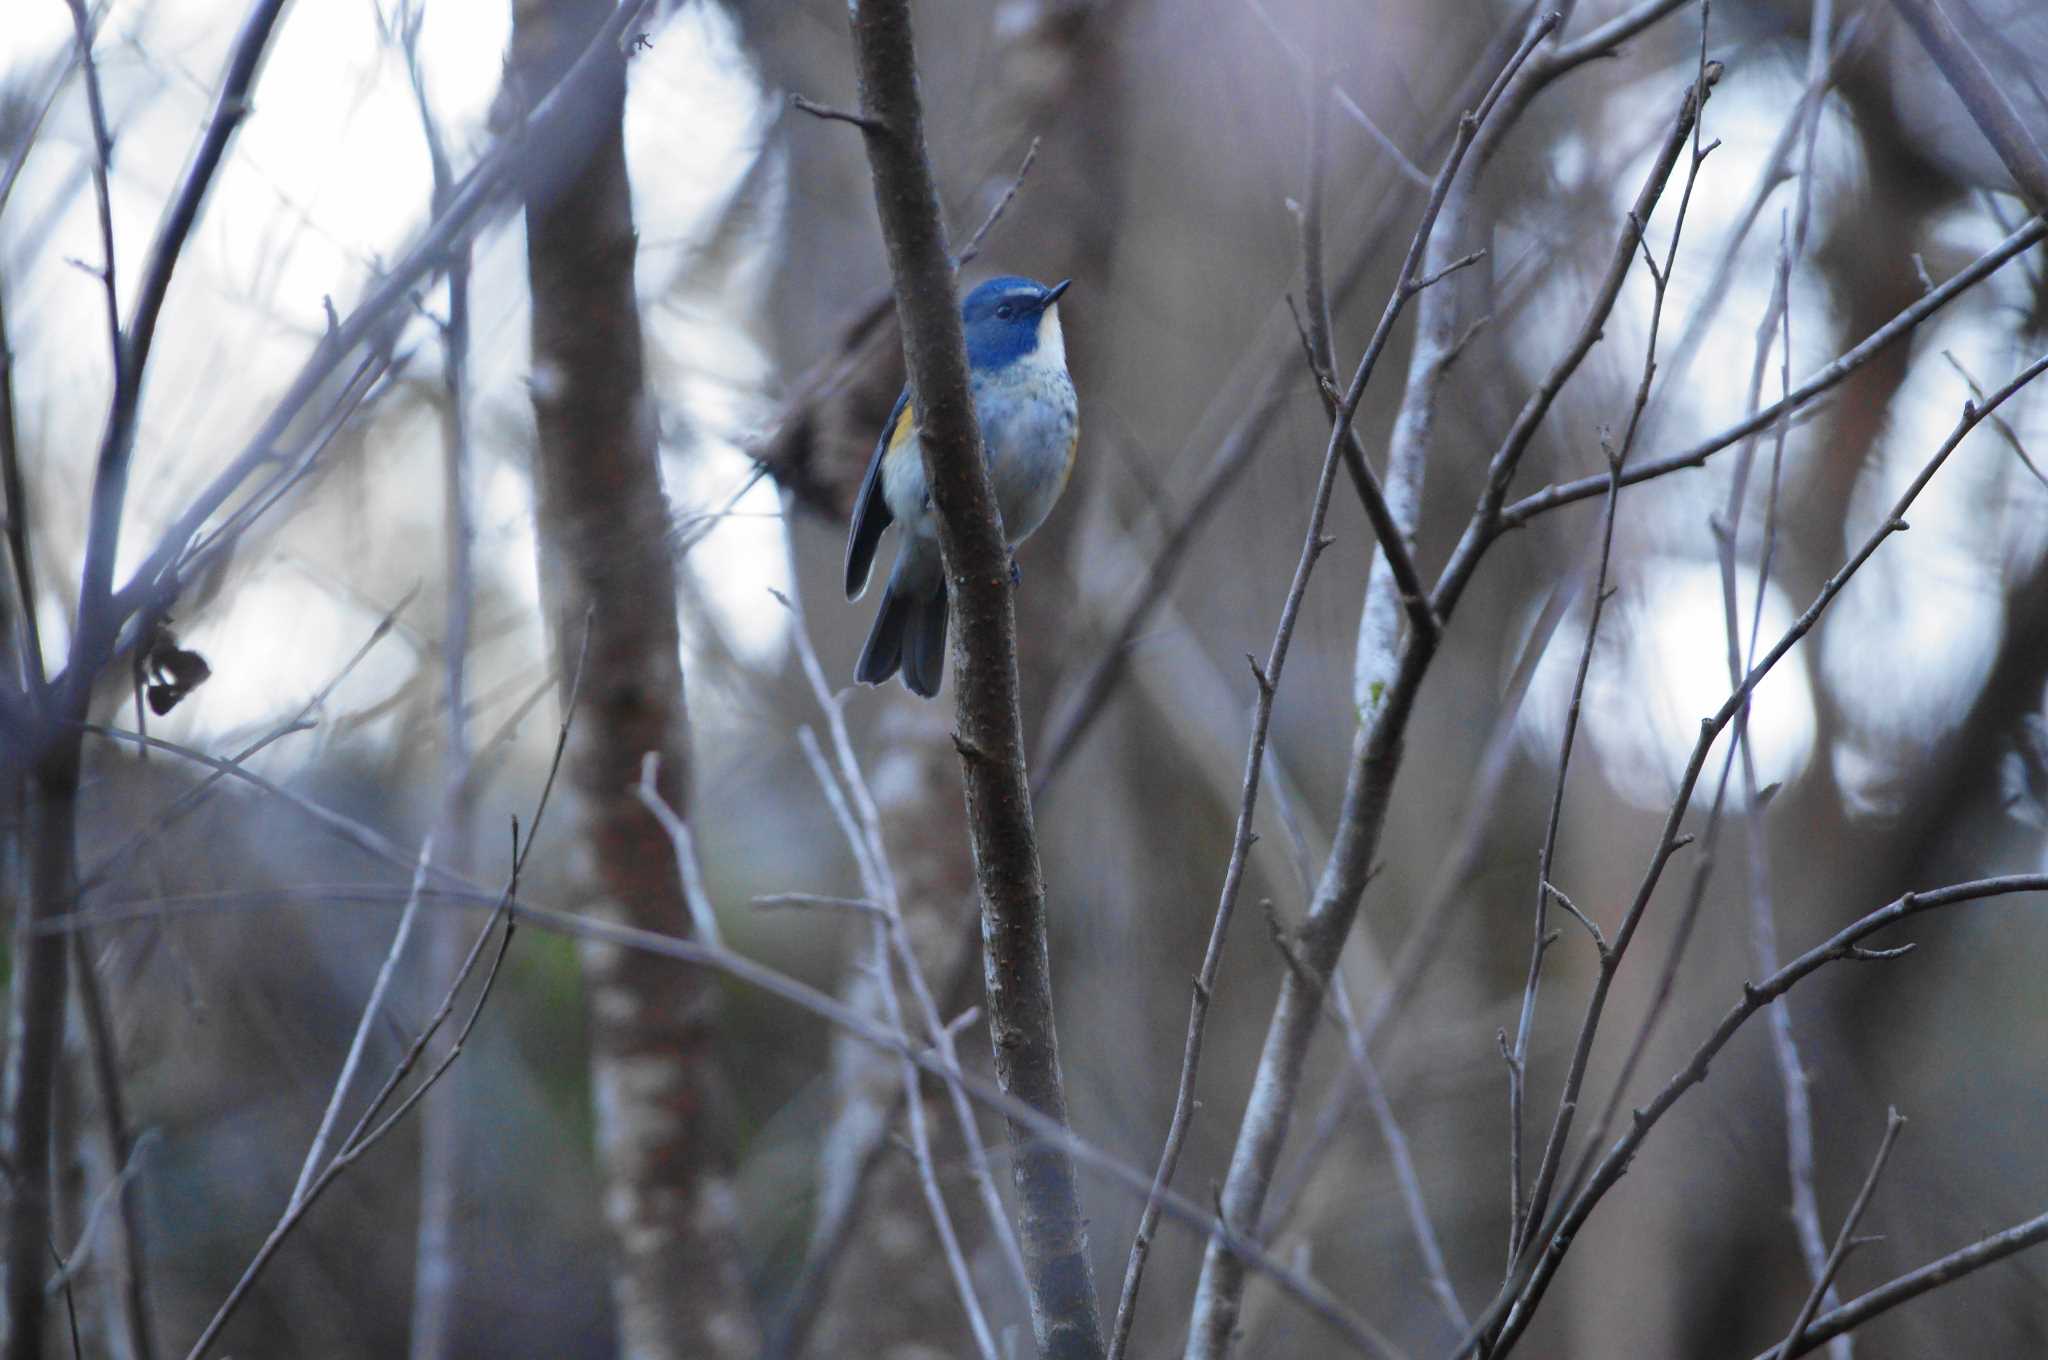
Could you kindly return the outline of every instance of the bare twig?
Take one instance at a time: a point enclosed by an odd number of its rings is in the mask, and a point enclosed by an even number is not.
[[[2044,473],[2031,457],[2014,429],[2002,416],[1994,415],[1989,418],[1991,423],[2029,473],[2044,486],[2048,488],[2048,473]],[[1952,351],[1943,349],[1943,357],[1965,382],[1974,400],[1981,404],[1985,398],[1984,391],[1971,373],[1955,356]]]
[[[826,717],[839,773],[859,820],[857,826],[807,728],[800,735],[862,871],[865,887],[880,907],[889,949],[877,949],[875,963],[883,987],[889,988],[889,957],[891,950],[906,977],[923,1027],[940,1054],[957,1066],[956,1027],[945,1022],[913,945],[883,835],[881,813],[858,760],[845,722],[843,698],[831,691],[802,612],[793,598],[776,595],[795,618],[793,632],[809,686]],[[1022,1249],[996,1187],[984,1141],[964,1089],[950,1082],[947,1088],[966,1154],[970,1175],[990,1225],[990,1230],[1022,1296],[1029,1297],[1030,1279]],[[906,1101],[918,1099],[915,1085],[905,1085]]]
[[[412,886],[391,942],[375,978],[339,1074],[286,1206],[287,1212],[299,1206],[322,1167],[339,1113],[362,1059],[371,1028],[379,1016],[400,956],[409,941],[420,903],[420,895],[432,857],[433,836],[429,834],[422,843]]]
[[[885,909],[878,903],[867,899],[805,893],[777,893],[754,896],[749,903],[755,907],[767,909],[790,907],[802,908],[821,907],[870,914],[881,913]]]
[[[1847,562],[1822,585],[1814,600],[1761,659],[1754,663],[1718,711],[1704,720],[1653,855],[1600,969],[1586,1006],[1538,1182],[1539,1193],[1552,1182],[1577,1105],[1593,1044],[1614,977],[1669,860],[1686,840],[1678,831],[1712,743],[1742,709],[1761,680],[1807,634],[1853,576],[1891,535],[1906,528],[1905,513],[1964,437],[1992,410],[2048,369],[2048,356],[2043,356],[1998,390],[1984,408],[1968,402],[1955,428]],[[1584,1216],[1621,1174],[1610,1153],[1554,1223],[1528,1235],[1519,1266],[1466,1343],[1466,1351],[1499,1328],[1496,1347],[1520,1333]],[[1646,1132],[1646,1121],[1639,1119],[1617,1148]],[[1772,976],[1784,979],[1796,963]],[[1692,1081],[1704,1077],[1704,1064]]]
[[[885,129],[880,122],[860,113],[819,102],[797,93],[792,93],[789,97],[790,104],[799,110],[821,120],[847,123],[867,134],[881,134]]]
[[[1107,628],[1105,641],[1064,697],[1053,706],[1034,783],[1034,797],[1043,795],[1066,765],[1124,675],[1135,642],[1170,589],[1200,530],[1223,505],[1291,395],[1298,351],[1292,336],[1270,320],[1257,344],[1264,353],[1257,378],[1246,393],[1234,382],[1223,385],[1197,429],[1209,429],[1221,410],[1235,413],[1181,509],[1173,516],[1126,604]],[[1404,181],[1386,186],[1369,221],[1348,236],[1364,243],[1340,273],[1331,291],[1333,305],[1353,294],[1381,243],[1389,238],[1400,215],[1411,209],[1412,188]],[[1447,106],[1461,111],[1477,104],[1514,50],[1523,29],[1503,28]],[[1452,141],[1455,123],[1436,139],[1430,154],[1437,154]]]
[[[2048,1240],[2048,1212],[1939,1258],[1814,1319],[1794,1343],[1762,1353],[1755,1360],[1791,1360],[1883,1313],[1918,1296]]]
[[[957,1294],[965,1311],[977,1352],[987,1360],[996,1357],[995,1343],[938,1179],[916,1065],[906,1058],[899,1061],[910,1144],[920,1186]],[[899,920],[892,901],[872,918],[870,967],[875,978],[883,1021],[895,1032],[908,1034],[891,964],[890,923]],[[850,844],[873,888],[872,846],[866,847],[813,733],[806,727],[800,734],[815,775],[839,819]],[[1004,1221],[998,1204],[997,1222]],[[914,956],[907,967],[916,970]]]
[[[1896,1140],[1906,1121],[1895,1108],[1888,1110],[1886,1128],[1865,1180],[1844,1218],[1836,1240],[1799,1311],[1778,1354],[1780,1360],[1789,1360],[1832,1286],[1833,1281],[1855,1240],[1855,1230],[1867,1208]]]
[[[1521,1197],[1522,1096],[1528,1049],[1548,933],[1547,905],[1553,896],[1569,908],[1569,901],[1552,886],[1556,844],[1562,820],[1566,776],[1604,604],[1622,476],[1640,430],[1657,370],[1658,345],[1668,287],[1700,169],[1715,146],[1701,144],[1701,112],[1721,66],[1707,61],[1708,6],[1703,2],[1690,131],[1692,150],[1663,265],[1660,270],[1645,239],[1646,214],[1632,213],[1629,220],[1652,281],[1653,300],[1641,372],[1619,447],[1604,442],[1610,479],[1603,509],[1601,547],[1585,637],[1573,683],[1539,864],[1533,942],[1509,1073],[1511,1210],[1508,1267],[1510,1274],[1524,1246],[1530,1223],[1540,1221],[1560,1161],[1548,1148],[1526,1202]],[[1599,944],[1601,967],[1608,967],[1611,953],[1597,926],[1571,907]],[[1578,1091],[1568,1081],[1559,1108],[1576,1105]]]
[[[953,266],[956,273],[979,257],[987,237],[1009,208],[1035,164],[1041,140],[1034,136],[1019,165],[963,249],[954,257]]]
[[[587,626],[566,694],[554,752],[523,844],[515,817],[512,826],[511,870],[487,920],[454,975],[440,1004],[366,1106],[324,1170],[295,1190],[280,1218],[187,1355],[187,1360],[201,1360],[245,1299],[269,1261],[327,1188],[399,1123],[452,1066],[461,1053],[493,989],[516,927],[519,883],[560,772],[575,714],[590,642]],[[445,1053],[396,1107],[378,1123],[378,1116],[423,1056],[429,1043],[452,1014],[459,994],[476,970],[486,944],[495,933],[499,940],[468,1014]],[[423,845],[414,884],[407,897],[408,915],[427,892],[420,878],[430,861]],[[322,1130],[331,1128],[332,1102]]]
[[[1398,741],[1414,691],[1440,637],[1437,627],[1412,627],[1403,650],[1407,686],[1388,693],[1388,705],[1361,724],[1339,832],[1301,932],[1302,960],[1308,975],[1286,974],[1255,1082],[1255,1098],[1245,1112],[1220,1201],[1226,1220],[1256,1226],[1289,1125],[1321,1000],[1369,877],[1369,865],[1398,758]],[[1372,374],[1401,310],[1418,289],[1434,227],[1468,150],[1509,84],[1559,21],[1554,14],[1533,24],[1476,109],[1463,117],[1386,307],[1336,412],[1311,512],[1310,522],[1268,666],[1260,677],[1252,752],[1246,763],[1246,791],[1231,862],[1240,865],[1249,834],[1249,814],[1256,796],[1264,722],[1269,719],[1277,669],[1307,577],[1324,545],[1322,532],[1340,452]],[[1236,1333],[1245,1276],[1243,1263],[1214,1241],[1204,1259],[1186,1353],[1190,1360],[1215,1360],[1227,1352]],[[1362,802],[1359,772],[1371,765],[1386,779]],[[1227,872],[1220,927],[1236,889]],[[1374,742],[1390,738],[1394,747],[1374,750]]]
[[[1780,400],[1675,454],[1641,463],[1624,475],[1624,485],[1634,485],[1686,469],[1704,466],[1709,457],[1774,424],[1787,413],[1797,411],[1836,386],[1947,305],[2005,265],[2048,238],[2048,220],[2037,216],[1940,286],[1925,294],[1859,343],[1840,355]],[[1605,493],[1608,478],[1603,474],[1549,486],[1503,507],[1499,519],[1501,530],[1514,529],[1551,510]]]
[[[640,781],[633,788],[634,796],[657,819],[673,845],[684,899],[690,915],[693,932],[715,944],[721,941],[717,918],[706,888],[692,835],[688,826],[662,798],[658,785],[660,757],[658,752],[648,751],[643,758]]]

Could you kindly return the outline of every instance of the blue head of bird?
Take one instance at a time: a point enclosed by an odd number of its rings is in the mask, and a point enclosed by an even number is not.
[[[1065,349],[1056,307],[1070,280],[1048,287],[1028,278],[1007,276],[990,279],[970,292],[963,303],[964,334],[970,365],[977,370],[1000,370],[1019,360],[1034,359],[1064,369]]]

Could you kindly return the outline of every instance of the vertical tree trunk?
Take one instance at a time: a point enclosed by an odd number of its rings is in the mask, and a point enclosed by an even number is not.
[[[537,143],[526,190],[541,581],[564,697],[581,665],[581,683],[565,774],[576,805],[576,847],[570,867],[591,914],[673,934],[689,927],[670,842],[630,791],[646,752],[661,756],[661,794],[678,811],[686,808],[688,759],[675,595],[653,421],[647,406],[634,280],[635,238],[622,139],[623,57]],[[623,1355],[639,1358],[753,1356],[760,1343],[736,1253],[723,1159],[710,1134],[714,1078],[707,994],[702,977],[652,956],[591,944],[582,949],[593,1048],[592,1073],[606,1218],[615,1242],[614,1290]],[[594,0],[514,0],[515,87],[545,90],[603,20],[609,6]]]
[[[44,1282],[49,1274],[52,1097],[68,980],[65,936],[55,933],[35,933],[35,925],[68,909],[75,880],[75,830],[80,746],[76,734],[57,739],[30,780],[28,846],[30,885],[26,911],[17,914],[13,946],[5,1091],[4,1152],[11,1172],[6,1227],[7,1360],[35,1360],[40,1356]]]

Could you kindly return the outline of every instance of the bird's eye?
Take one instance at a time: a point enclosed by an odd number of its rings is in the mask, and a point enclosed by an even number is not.
[[[1006,321],[1015,319],[1016,313],[1015,307],[1011,303],[1004,303],[997,306],[995,313],[998,318]]]

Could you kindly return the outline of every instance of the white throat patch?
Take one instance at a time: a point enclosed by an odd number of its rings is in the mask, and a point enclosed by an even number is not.
[[[1062,330],[1058,315],[1058,307],[1056,303],[1043,311],[1038,324],[1036,350],[1032,357],[1035,362],[1063,370],[1067,366]]]

